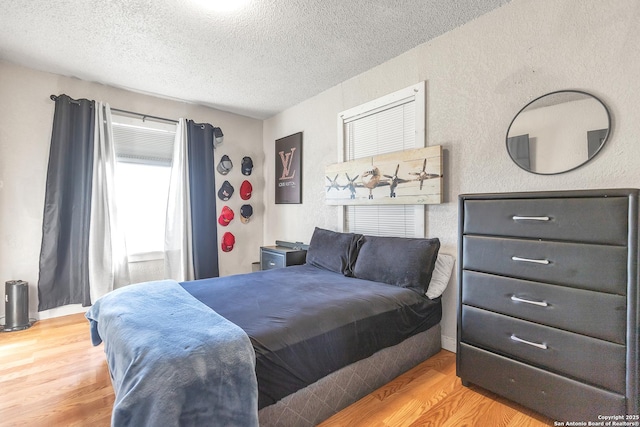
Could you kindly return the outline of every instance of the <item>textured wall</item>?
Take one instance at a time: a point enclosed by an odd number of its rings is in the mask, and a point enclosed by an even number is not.
[[[337,113],[423,80],[427,81],[427,145],[443,145],[445,152],[445,204],[427,206],[427,235],[441,238],[443,252],[457,254],[457,195],[463,193],[623,187],[640,187],[640,171],[637,165],[640,155],[640,123],[637,119],[640,100],[640,4],[635,0],[584,1],[576,0],[515,0],[510,3],[460,28],[422,45],[296,106],[264,122],[265,192],[265,244],[278,239],[309,240],[315,225],[338,230],[338,208],[324,205],[324,166],[337,160]],[[511,161],[505,149],[505,135],[513,116],[527,103],[542,94],[561,89],[578,89],[593,93],[607,104],[613,117],[613,132],[607,145],[593,161],[572,172],[555,176],[542,176],[526,173]],[[273,187],[273,140],[303,130],[304,199],[302,205],[275,205]],[[443,345],[452,349],[456,333],[457,279],[455,275],[444,297]]]
[[[240,172],[240,162],[243,156],[250,155],[257,166],[250,178],[255,191],[251,200],[254,207],[254,220],[246,225],[235,219],[227,228],[236,235],[237,243],[232,252],[220,254],[220,274],[225,275],[251,271],[251,262],[259,260],[259,247],[262,243],[263,225],[261,220],[264,210],[261,198],[264,182],[262,176],[263,157],[260,143],[262,132],[262,121],[186,103],[157,98],[80,80],[32,70],[0,61],[0,164],[0,285],[8,280],[21,279],[30,282],[30,316],[44,318],[80,311],[79,306],[70,306],[37,313],[37,282],[47,164],[54,107],[48,95],[65,93],[75,98],[86,98],[108,102],[112,107],[175,119],[182,117],[213,124],[222,128],[225,134],[225,142],[215,152],[216,162],[224,154],[228,154],[234,162],[234,168],[228,178],[238,190],[244,176]],[[238,213],[243,201],[235,194],[229,204]],[[216,173],[217,187],[222,183],[220,175]],[[0,307],[0,317],[4,316],[4,303]],[[139,271],[150,266],[136,266]],[[218,214],[223,204],[218,201]],[[223,230],[219,227],[219,240]]]

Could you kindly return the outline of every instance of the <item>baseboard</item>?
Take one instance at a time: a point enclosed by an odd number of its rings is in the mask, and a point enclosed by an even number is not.
[[[38,311],[36,315],[36,319],[41,320],[60,317],[72,314],[83,313],[87,312],[90,307],[82,307],[81,304],[70,304],[67,305],[39,312]]]
[[[446,350],[450,351],[454,353],[456,352],[456,340],[453,338],[445,336],[441,336],[441,347]]]

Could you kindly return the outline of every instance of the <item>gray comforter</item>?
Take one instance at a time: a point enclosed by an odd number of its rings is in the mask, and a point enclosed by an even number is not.
[[[97,300],[86,316],[90,320],[92,341],[95,346],[104,341],[106,355],[116,396],[112,418],[112,426],[192,426],[209,425],[232,426],[257,426],[258,393],[255,372],[255,354],[250,341],[245,332],[193,297],[176,282],[166,280],[132,285],[112,292]]]

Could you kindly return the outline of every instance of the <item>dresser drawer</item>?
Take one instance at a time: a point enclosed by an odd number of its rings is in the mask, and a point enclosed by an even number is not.
[[[277,268],[282,268],[286,266],[285,261],[286,261],[284,253],[277,253],[263,250],[261,253],[261,270],[267,270]]]
[[[498,274],[518,278],[622,295],[626,295],[628,249],[625,247],[516,239],[512,239],[477,236],[463,236],[463,269]]]
[[[626,409],[624,396],[581,383],[507,358],[462,343],[460,347],[458,376],[464,381],[469,381],[557,420],[588,421],[599,421],[598,416],[605,414],[626,414]]]
[[[277,268],[281,268],[296,265],[304,264],[306,260],[306,250],[302,249],[293,249],[288,247],[278,246],[264,246],[260,248],[261,270],[267,270]]]
[[[464,200],[464,215],[463,234],[474,234],[562,240],[621,245],[626,245],[628,234],[628,219],[629,203],[626,197],[595,198],[533,199]]]
[[[622,296],[559,286],[464,270],[462,274],[462,303],[547,325],[625,345],[626,317],[626,298]]]
[[[626,352],[624,346],[526,321],[468,306],[462,305],[462,342],[486,349],[536,365],[543,368],[600,386],[619,393],[625,394]]]

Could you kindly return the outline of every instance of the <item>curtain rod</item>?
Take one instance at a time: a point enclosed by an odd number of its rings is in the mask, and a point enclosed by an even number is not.
[[[173,119],[166,118],[155,116],[140,113],[124,110],[115,108],[111,108],[111,111],[137,116],[141,117],[143,121],[146,119],[168,122],[176,124],[178,123],[178,121]]]
[[[111,108],[111,111],[132,115],[136,116],[141,117],[143,121],[146,119],[173,123],[176,124],[179,122],[177,120],[166,118],[155,116],[144,114],[116,108]],[[57,101],[58,96],[54,95],[50,95],[50,100]],[[71,99],[71,102],[79,104],[80,103]]]

